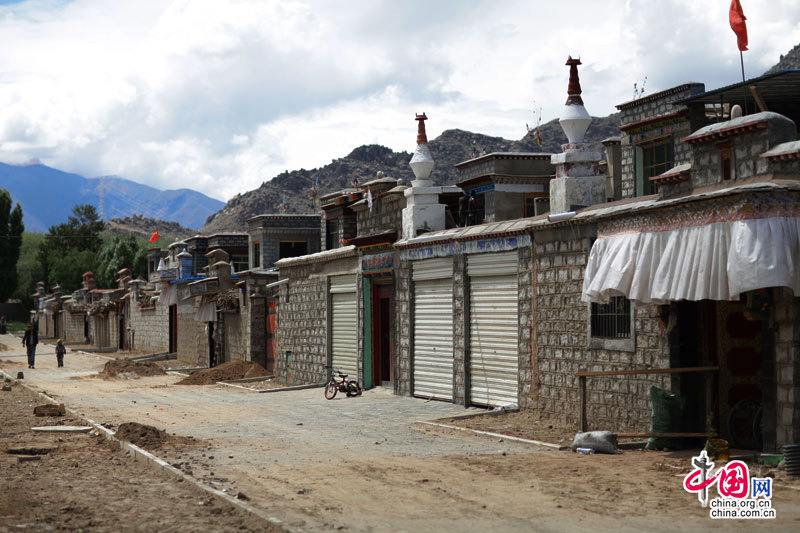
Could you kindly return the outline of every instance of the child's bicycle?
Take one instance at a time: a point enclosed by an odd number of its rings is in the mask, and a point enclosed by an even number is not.
[[[336,370],[335,372],[339,375],[340,379],[339,381],[336,380],[332,371],[330,379],[325,388],[324,394],[326,399],[330,400],[334,398],[339,391],[346,393],[347,397],[359,396],[362,394],[362,390],[357,381],[353,380],[347,381],[348,375]],[[329,368],[333,371],[333,367],[325,367]]]

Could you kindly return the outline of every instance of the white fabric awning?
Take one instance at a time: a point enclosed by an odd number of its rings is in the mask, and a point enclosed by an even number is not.
[[[177,286],[172,284],[171,284],[162,290],[160,298],[162,302],[165,306],[177,305],[178,301],[177,294]]]
[[[203,303],[197,308],[195,319],[200,322],[215,322],[217,318],[216,311],[216,304],[213,300],[209,302]]]
[[[787,287],[800,297],[800,217],[790,216],[726,221],[694,226],[676,223],[674,228],[661,231],[621,232],[598,238],[592,247],[584,276],[582,301],[607,303],[611,296],[624,296],[638,304],[659,303],[680,300],[737,300],[742,292],[769,287]]]

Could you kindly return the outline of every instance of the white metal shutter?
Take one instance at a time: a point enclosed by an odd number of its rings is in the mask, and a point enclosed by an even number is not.
[[[518,261],[516,252],[477,255],[468,257],[467,269],[470,280],[470,391],[471,403],[492,406],[518,403],[519,364],[518,359],[518,286],[517,278]]]
[[[358,359],[357,346],[357,318],[356,275],[330,277],[330,288],[332,307],[332,365],[334,369],[349,375],[351,379],[357,379],[357,363]]]
[[[416,281],[414,292],[415,302],[414,313],[413,390],[414,396],[449,400],[453,399],[453,285],[451,277],[446,279]]]

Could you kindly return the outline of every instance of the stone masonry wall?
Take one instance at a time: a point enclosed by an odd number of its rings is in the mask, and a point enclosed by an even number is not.
[[[395,391],[398,395],[411,395],[411,369],[410,365],[412,349],[412,329],[413,287],[411,277],[411,263],[405,251],[396,254],[395,258],[396,262],[394,274],[395,278],[395,326],[397,333],[397,341],[395,345],[395,376],[396,380]]]
[[[181,300],[189,296],[186,284],[179,284],[178,289],[178,304],[177,308],[178,324],[177,355],[179,364],[184,364],[188,366],[209,366],[209,353],[206,323],[198,322],[195,318],[200,298],[195,298],[183,301]],[[168,318],[166,318],[163,328],[168,328]]]
[[[129,307],[130,326],[133,334],[133,349],[142,350],[154,353],[168,352],[168,308],[162,304],[158,303],[152,308],[140,308],[133,292]]]
[[[398,230],[402,229],[402,210],[405,206],[405,197],[400,194],[391,194],[380,197],[374,201],[372,212],[363,205],[358,208],[357,216],[358,236],[367,235],[383,231]]]
[[[687,123],[674,127],[667,131],[658,127],[652,127],[639,138],[633,139],[631,135],[624,134],[621,143],[621,176],[622,198],[634,197],[636,193],[635,184],[636,179],[635,160],[635,145],[639,142],[664,135],[666,133],[673,133],[673,160],[675,165],[690,161],[691,157],[690,147],[679,140],[688,135],[693,128]],[[704,87],[700,84],[690,84],[683,89],[658,98],[643,97],[638,105],[633,102],[619,106],[621,113],[621,126],[657,117],[671,114],[685,109],[684,105],[673,105],[673,101],[701,92]]]
[[[776,424],[776,451],[781,451],[783,445],[800,442],[800,297],[793,296],[791,291],[784,288],[774,289],[775,297],[774,306],[775,344]]]
[[[584,271],[595,227],[581,226],[535,233],[536,321],[534,332],[538,353],[536,364],[538,368],[538,409],[542,417],[577,427],[579,419],[579,385],[575,373],[579,371],[602,371],[669,367],[669,351],[666,338],[660,336],[657,321],[659,306],[649,306],[635,310],[635,351],[588,348],[588,327],[589,305],[581,301]],[[649,387],[653,385],[668,389],[669,381],[666,375],[587,377],[587,417],[589,429],[644,431],[648,428],[650,413]]]
[[[249,360],[248,351],[249,339],[247,323],[248,324],[249,313],[242,313],[242,309],[237,312],[225,312],[224,327],[225,348],[226,354],[225,361],[244,361]]]
[[[84,322],[85,312],[76,312],[63,311],[65,328],[63,339],[65,343],[84,343]]]
[[[327,347],[327,325],[328,321],[327,298],[327,279],[323,277],[311,277],[311,264],[281,269],[281,278],[290,280],[279,287],[279,302],[277,312],[276,368],[279,378],[295,384],[318,383],[326,381],[328,373],[324,367],[328,364]],[[291,360],[287,361],[287,351],[291,351]]]

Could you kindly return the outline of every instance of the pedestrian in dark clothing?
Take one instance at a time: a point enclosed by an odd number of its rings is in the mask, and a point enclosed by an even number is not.
[[[56,355],[57,359],[58,367],[62,367],[64,366],[63,362],[66,349],[65,349],[62,339],[58,339],[56,349]]]
[[[28,368],[34,369],[36,345],[38,344],[38,330],[33,323],[31,323],[24,335],[22,341],[23,346],[27,346]]]

